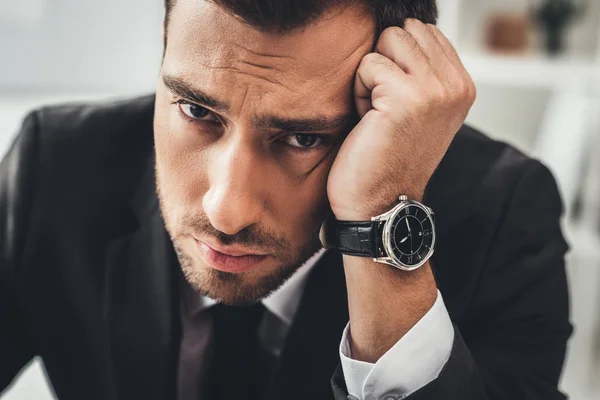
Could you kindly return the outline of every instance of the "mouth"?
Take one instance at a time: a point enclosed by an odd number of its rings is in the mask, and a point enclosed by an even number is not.
[[[222,246],[207,240],[201,240],[194,238],[195,243],[201,257],[206,264],[213,268],[224,272],[235,273],[247,272],[260,266],[261,263],[268,258],[268,254],[264,254],[254,251],[235,246]]]

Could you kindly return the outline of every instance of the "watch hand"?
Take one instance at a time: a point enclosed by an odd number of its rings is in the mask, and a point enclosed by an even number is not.
[[[411,234],[411,230],[410,225],[408,221],[408,218],[405,218],[405,221],[408,229],[409,235]]]
[[[405,243],[407,239],[408,241],[409,236],[408,236],[404,238],[400,241],[400,244],[404,243],[404,241]]]

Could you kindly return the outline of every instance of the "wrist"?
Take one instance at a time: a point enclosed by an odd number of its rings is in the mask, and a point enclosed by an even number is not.
[[[383,266],[368,259],[344,255],[344,262],[348,291],[350,318],[350,343],[353,359],[374,363],[393,346],[430,310],[437,298],[437,287],[429,263],[412,272],[402,271],[392,267]]]

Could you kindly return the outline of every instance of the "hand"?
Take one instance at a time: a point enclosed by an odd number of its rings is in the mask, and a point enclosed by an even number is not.
[[[366,54],[358,68],[355,81],[355,104],[361,120],[344,141],[332,166],[328,180],[328,197],[335,216],[340,220],[366,220],[392,208],[399,195],[405,194],[415,200],[420,200],[430,178],[465,119],[474,101],[476,92],[474,84],[451,44],[435,26],[425,24],[410,18],[403,29],[396,27],[387,28],[380,36],[374,53]]]
[[[411,199],[420,200],[430,178],[465,119],[475,99],[475,87],[452,46],[436,27],[412,19],[406,21],[404,29],[396,27],[386,29],[380,36],[375,52],[365,56],[358,69],[355,82],[355,102],[361,120],[342,144],[330,171],[327,192],[332,209],[337,219],[363,221],[389,210],[397,203],[398,196],[405,194]],[[352,358],[374,363],[415,325],[433,305],[437,296],[437,286],[428,262],[416,271],[407,272],[385,265],[377,264],[371,259],[344,255],[344,260],[350,317]],[[409,225],[407,240],[412,238]]]

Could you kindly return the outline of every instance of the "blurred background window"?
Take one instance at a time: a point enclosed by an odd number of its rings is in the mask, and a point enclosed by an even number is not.
[[[600,187],[600,100],[600,0],[440,0],[440,27],[455,45],[478,87],[478,98],[468,118],[469,123],[495,138],[510,143],[547,164],[557,178],[567,209],[564,227],[572,249],[568,257],[568,268],[572,298],[572,319],[575,326],[575,334],[569,346],[562,388],[573,400],[600,399]],[[4,153],[16,133],[25,113],[35,107],[58,102],[87,100],[91,101],[130,96],[152,92],[157,78],[162,50],[161,26],[164,0],[0,0],[0,154]],[[41,361],[35,360],[13,387],[0,396],[1,400],[54,399],[46,382]]]

